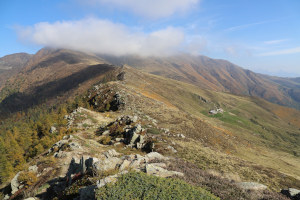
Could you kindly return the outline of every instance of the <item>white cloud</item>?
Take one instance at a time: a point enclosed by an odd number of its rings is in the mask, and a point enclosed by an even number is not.
[[[269,45],[278,44],[289,40],[287,39],[279,39],[281,40],[276,40],[264,41],[264,45],[265,44]]]
[[[137,54],[143,56],[166,56],[172,54],[181,49],[185,38],[183,31],[179,28],[169,27],[149,33],[137,32],[121,24],[117,24],[110,21],[92,18],[75,21],[65,21],[52,23],[44,22],[36,24],[34,26],[22,28],[18,28],[17,32],[21,40],[40,45],[58,48],[65,48],[88,52],[100,53],[118,55]]]
[[[267,52],[259,54],[257,55],[260,56],[269,56],[284,55],[291,54],[300,53],[300,47],[295,47],[297,48],[292,48],[286,49],[275,51]]]
[[[179,12],[185,12],[190,9],[195,7],[200,1],[201,0],[88,0],[82,1],[84,0],[78,0],[85,4],[89,3],[87,4],[97,5],[95,4],[119,8],[124,10],[128,10],[137,14],[141,16],[152,18],[160,18],[167,17]]]

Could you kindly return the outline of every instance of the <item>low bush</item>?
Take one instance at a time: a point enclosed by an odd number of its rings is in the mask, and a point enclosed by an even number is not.
[[[100,200],[105,199],[115,200],[124,199],[143,199],[145,200],[150,199],[158,199],[162,200],[169,199],[195,199],[199,200],[203,199],[207,200],[220,199],[213,195],[202,188],[190,185],[183,181],[176,179],[171,179],[162,178],[154,176],[150,176],[143,173],[131,172],[122,176],[121,176],[115,184],[108,184],[101,188],[96,191],[96,198]]]
[[[106,136],[102,137],[99,141],[99,143],[106,145],[109,145],[111,142],[111,137],[109,136]]]
[[[24,187],[27,188],[31,186],[35,183],[37,182],[37,177],[35,173],[28,171],[30,172],[21,172],[19,176],[18,177],[18,181],[26,186]]]

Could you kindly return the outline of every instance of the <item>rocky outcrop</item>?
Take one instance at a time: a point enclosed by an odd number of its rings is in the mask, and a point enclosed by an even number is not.
[[[259,183],[253,182],[239,182],[241,183],[237,183],[237,186],[241,188],[241,189],[248,190],[263,190],[267,189],[267,186]]]
[[[290,189],[285,189],[281,190],[281,193],[293,200],[299,200],[300,198],[300,190],[293,188],[288,188]]]
[[[132,148],[142,149],[146,148],[151,149],[150,142],[151,144],[151,139],[148,137],[146,129],[142,128],[142,127],[137,116],[121,116],[116,119],[116,121],[110,124],[106,127],[100,127],[99,131],[102,136],[109,136],[110,138],[109,144],[114,145],[118,145],[122,143]]]
[[[13,194],[17,192],[17,191],[23,186],[19,183],[18,178],[21,172],[18,172],[11,181],[11,185],[10,183],[11,187],[11,190],[12,188],[11,194]]]

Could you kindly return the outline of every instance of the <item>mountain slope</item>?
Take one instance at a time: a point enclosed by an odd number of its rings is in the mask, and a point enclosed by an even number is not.
[[[141,69],[150,73],[185,82],[194,84],[202,88],[217,91],[227,92],[240,95],[257,96],[277,104],[299,108],[300,108],[299,90],[300,86],[294,79],[277,78],[255,73],[249,70],[246,70],[225,60],[212,59],[204,56],[192,56],[183,54],[178,56],[158,58],[160,57],[143,58],[136,56],[131,56],[117,57],[100,55],[99,57],[103,58],[115,65],[127,64],[136,68]]]
[[[41,49],[27,64],[19,74],[11,78],[5,88],[11,87],[11,90],[2,90],[1,114],[3,118],[0,130],[0,169],[5,169],[0,173],[1,182],[11,177],[13,173],[20,171],[27,176],[11,181],[22,183],[17,187],[13,186],[17,192],[11,195],[12,199],[27,195],[39,195],[42,199],[52,195],[58,198],[74,198],[83,195],[81,189],[94,189],[96,184],[100,189],[103,181],[115,179],[121,169],[121,161],[148,173],[158,173],[150,169],[153,164],[143,160],[146,152],[154,151],[173,158],[166,163],[157,163],[160,171],[168,170],[183,173],[182,179],[189,183],[206,188],[221,199],[285,199],[277,193],[280,189],[288,187],[300,188],[300,176],[299,165],[300,111],[271,103],[263,99],[246,95],[241,96],[209,89],[204,89],[200,86],[148,73],[129,66],[118,67],[110,65],[104,60],[92,55],[66,50]],[[246,192],[237,185],[244,182],[258,182],[267,186],[271,191]],[[92,168],[100,167],[95,171],[82,172],[78,167],[83,166],[88,168],[90,158],[101,161]],[[110,157],[107,153],[101,154],[109,149],[115,149],[124,155]],[[99,174],[104,165],[109,165],[117,160],[114,167]],[[213,109],[222,109],[222,112],[215,114],[208,113]],[[31,182],[25,178],[34,176],[39,175]],[[120,182],[108,189],[118,188]],[[36,173],[29,170],[29,164],[31,169],[37,169]],[[11,91],[6,97],[4,91]],[[63,137],[70,133],[74,136]],[[207,82],[207,86],[214,86]],[[175,68],[169,68],[177,72]]]
[[[18,73],[26,64],[32,56],[32,55],[24,53],[15,53],[17,54],[13,54],[5,56],[1,58],[0,59],[0,87],[1,89],[6,80],[10,79],[8,78]]]
[[[60,50],[44,48],[31,57],[19,73],[9,78],[3,86],[0,95],[1,102],[0,107],[0,111],[2,115],[5,113],[12,113],[25,110],[33,106],[50,101],[64,101],[70,97],[74,97],[75,93],[79,93],[92,85],[95,81],[99,81],[99,77],[115,69],[113,66],[106,64],[99,58],[83,53],[65,50],[60,49]]]

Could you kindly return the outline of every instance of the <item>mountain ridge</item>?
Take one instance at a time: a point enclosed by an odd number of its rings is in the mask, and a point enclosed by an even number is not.
[[[205,89],[211,89],[216,91],[229,92],[235,94],[261,97],[269,101],[282,105],[294,107],[299,109],[300,103],[298,96],[299,96],[300,86],[296,80],[300,78],[283,78],[260,74],[240,67],[225,60],[219,59],[214,59],[204,56],[192,56],[185,54],[176,56],[160,58],[156,57],[152,57],[144,58],[136,56],[125,56],[121,57],[98,55],[111,63],[117,65],[127,64],[136,68],[141,69],[150,73],[163,76],[177,80],[194,84]]]

